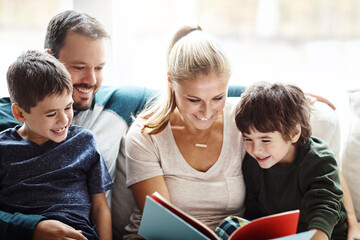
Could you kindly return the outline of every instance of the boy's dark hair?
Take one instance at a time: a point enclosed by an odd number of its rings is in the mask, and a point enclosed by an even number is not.
[[[63,64],[54,57],[47,53],[33,50],[24,53],[19,56],[14,63],[11,64],[7,72],[7,82],[9,94],[12,103],[16,103],[27,112],[30,113],[30,108],[35,107],[38,102],[43,100],[47,96],[55,94],[62,94],[65,89],[68,93],[72,94],[73,89],[70,75]]]
[[[290,140],[292,136],[296,133],[296,125],[300,123],[301,129],[301,135],[296,145],[303,145],[311,135],[310,116],[310,106],[302,90],[296,86],[289,84],[284,84],[276,83],[272,84],[267,82],[259,82],[247,88],[241,96],[241,99],[238,105],[235,119],[237,127],[241,132],[249,134],[251,129],[255,129],[261,132],[270,132],[279,131],[283,136],[285,140]]]
[[[64,41],[67,34],[70,31],[95,39],[104,38],[109,38],[109,36],[101,23],[92,17],[87,14],[69,10],[58,14],[53,17],[48,24],[44,47],[50,50],[53,55],[57,58],[59,54],[60,50],[64,44]]]

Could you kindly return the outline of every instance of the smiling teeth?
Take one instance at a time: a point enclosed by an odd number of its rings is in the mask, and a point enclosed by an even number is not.
[[[58,133],[63,131],[67,128],[65,127],[60,129],[54,130],[51,131]]]
[[[199,120],[205,121],[209,120],[207,118],[203,118],[195,115]]]
[[[77,88],[77,90],[83,93],[88,93],[92,90],[90,89],[83,89]]]

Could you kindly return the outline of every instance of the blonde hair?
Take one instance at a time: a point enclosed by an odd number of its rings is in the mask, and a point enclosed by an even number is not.
[[[211,36],[203,32],[199,26],[194,28],[186,26],[178,30],[171,42],[169,47],[167,60],[168,76],[172,82],[180,84],[185,81],[196,79],[199,75],[206,75],[214,73],[222,77],[222,79],[229,80],[231,73],[231,68],[227,57],[217,41]],[[161,132],[167,125],[176,107],[175,94],[168,83],[167,90],[151,101],[143,111],[139,114],[137,119],[143,124],[142,133],[156,134]]]

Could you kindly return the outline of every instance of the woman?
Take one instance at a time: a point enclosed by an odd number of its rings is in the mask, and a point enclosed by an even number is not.
[[[131,188],[138,208],[131,216],[131,223],[125,228],[129,234],[124,239],[141,238],[137,234],[146,195],[150,195],[156,191],[175,205],[204,223],[214,230],[221,220],[229,215],[243,216],[244,208],[245,187],[241,167],[245,151],[242,136],[235,126],[235,106],[225,102],[231,70],[230,63],[224,52],[216,40],[202,31],[200,27],[183,27],[175,35],[170,45],[168,53],[168,82],[167,91],[155,99],[137,118],[130,128],[126,138],[127,164],[127,186]],[[349,223],[349,239],[355,239],[360,233],[355,218],[348,219]],[[354,211],[349,191],[346,187],[344,202],[347,208],[353,215]]]
[[[127,185],[131,187],[135,200],[141,211],[144,206],[146,196],[156,191],[177,206],[214,229],[223,218],[229,215],[243,215],[245,190],[241,167],[241,160],[244,156],[245,152],[240,132],[236,130],[234,118],[234,107],[226,103],[226,98],[231,68],[227,57],[216,41],[209,35],[201,31],[200,27],[195,28],[183,27],[175,35],[170,46],[168,54],[168,90],[148,108],[139,115],[129,131],[126,139],[127,159]],[[128,231],[136,233],[142,215],[138,211],[131,216],[132,225],[127,227]]]

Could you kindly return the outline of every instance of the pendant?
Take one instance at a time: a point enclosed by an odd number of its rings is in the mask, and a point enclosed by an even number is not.
[[[195,143],[194,145],[196,146],[194,147],[207,148],[207,144]]]

